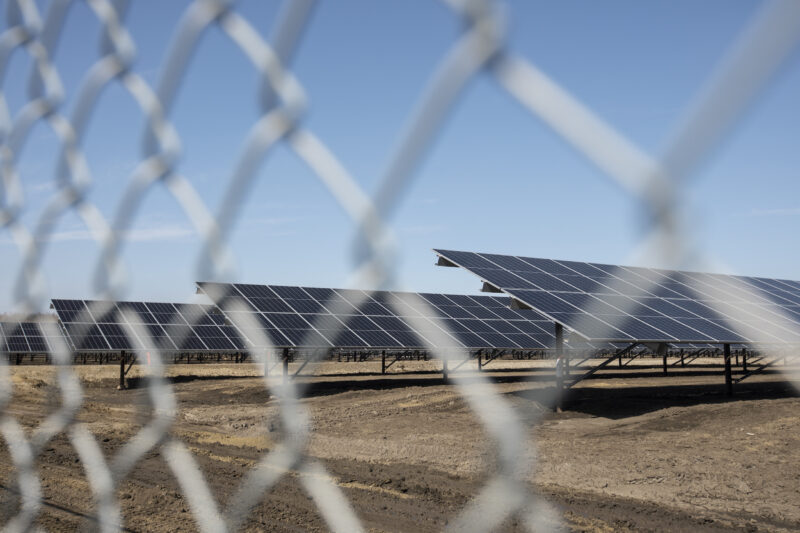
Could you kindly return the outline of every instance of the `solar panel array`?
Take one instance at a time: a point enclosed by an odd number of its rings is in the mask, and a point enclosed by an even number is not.
[[[532,310],[515,310],[510,308],[511,301],[508,297],[405,293],[382,291],[368,293],[358,290],[267,285],[201,283],[197,286],[219,305],[234,323],[241,323],[237,313],[226,309],[229,298],[235,298],[244,303],[251,318],[255,317],[273,346],[302,346],[326,348],[425,348],[429,345],[440,347],[535,349],[551,347],[554,343],[552,322]],[[425,331],[439,331],[445,340],[435,345],[435,339],[425,338]],[[420,321],[427,325],[420,331],[410,323]],[[428,305],[417,305],[421,297]]]
[[[111,302],[56,299],[51,302],[75,349],[81,351],[114,351],[140,349],[157,349],[165,351],[218,352],[234,352],[243,350],[249,345],[236,328],[228,324],[225,318],[214,306],[195,304],[182,304],[147,302]],[[129,335],[125,327],[129,324],[140,326],[147,334],[140,337]]]
[[[38,354],[50,353],[52,350],[50,341],[46,331],[41,327],[40,323],[34,322],[2,322],[0,325],[0,331],[2,334],[0,340],[0,351],[7,353],[15,353]],[[58,329],[57,325],[53,324],[53,329]]]
[[[453,264],[474,273],[485,282],[535,309],[554,321],[566,326],[589,341],[635,341],[689,343],[799,343],[800,338],[800,282],[795,281],[654,269],[446,250],[433,250],[444,260],[440,264]]]

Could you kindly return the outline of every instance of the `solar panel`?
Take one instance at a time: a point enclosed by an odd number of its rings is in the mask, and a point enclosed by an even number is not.
[[[79,351],[116,351],[142,349],[157,349],[165,351],[218,352],[230,352],[241,351],[250,345],[238,329],[228,324],[224,316],[213,306],[197,304],[179,304],[155,302],[112,302],[56,299],[51,302],[75,349]],[[131,335],[128,325],[134,325],[143,331],[142,336]]]
[[[554,341],[552,323],[534,310],[510,310],[511,299],[504,296],[474,296],[382,291],[370,292],[340,289],[198,282],[200,290],[210,296],[230,319],[232,323],[241,323],[241,311],[233,311],[226,305],[237,298],[275,347],[356,348],[385,349],[441,347],[523,349],[539,349],[551,347]],[[263,342],[250,338],[256,344]]]
[[[2,322],[0,325],[0,351],[7,353],[45,354],[52,351],[51,337],[49,335],[60,331],[55,323],[51,328],[45,328],[41,323],[35,322]]]
[[[800,283],[795,281],[619,266],[458,251],[434,250],[441,259],[439,265],[463,267],[489,284],[590,341],[615,342],[663,342],[689,344],[720,343],[800,343]]]

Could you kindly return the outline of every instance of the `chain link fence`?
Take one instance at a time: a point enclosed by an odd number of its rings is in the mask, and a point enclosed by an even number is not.
[[[196,279],[231,280],[233,256],[227,244],[239,210],[265,156],[282,145],[305,162],[351,219],[357,244],[350,285],[375,289],[395,288],[396,243],[384,219],[398,209],[431,144],[439,135],[460,94],[481,75],[512,96],[533,119],[544,122],[586,158],[630,193],[632,210],[643,208],[649,215],[641,249],[664,265],[676,267],[702,263],[701,247],[690,239],[681,201],[693,174],[796,46],[800,35],[800,3],[791,0],[766,3],[705,85],[660,157],[650,155],[610,126],[535,65],[509,48],[506,41],[507,5],[481,0],[444,0],[445,4],[462,23],[460,35],[441,59],[408,122],[374,196],[369,195],[325,143],[305,125],[309,95],[292,72],[292,61],[314,8],[314,0],[286,1],[272,35],[265,37],[261,22],[246,19],[231,0],[198,0],[189,4],[174,31],[174,40],[164,54],[162,76],[153,87],[134,68],[137,48],[125,24],[128,0],[85,0],[104,33],[98,56],[78,87],[65,87],[53,61],[68,14],[77,1],[53,0],[43,8],[32,0],[6,0],[0,38],[0,168],[2,175],[0,230],[13,239],[21,255],[14,297],[22,314],[42,309],[49,299],[42,266],[49,235],[66,214],[77,214],[102,252],[94,277],[95,298],[118,301],[126,285],[121,253],[123,237],[135,221],[145,195],[155,187],[165,187],[204,242]],[[179,407],[158,353],[152,358],[147,386],[151,416],[141,430],[110,458],[104,456],[94,435],[76,417],[83,403],[81,383],[71,369],[72,349],[62,342],[50,356],[57,367],[59,406],[30,432],[6,410],[14,395],[6,357],[0,358],[0,429],[14,465],[21,502],[15,516],[3,518],[8,532],[31,530],[43,506],[36,459],[55,435],[66,434],[82,461],[92,494],[96,524],[103,531],[117,531],[124,525],[115,490],[147,453],[157,450],[163,455],[190,506],[198,529],[210,532],[239,530],[247,521],[249,512],[291,471],[303,472],[302,483],[332,531],[360,531],[363,527],[341,488],[331,482],[322,463],[305,453],[310,431],[301,385],[290,381],[277,387],[265,377],[264,385],[280,398],[283,440],[257,462],[223,509],[215,499],[188,445],[169,433]],[[259,112],[242,142],[241,154],[231,171],[219,209],[215,213],[202,199],[191,179],[181,173],[181,138],[170,118],[193,55],[212,26],[221,31],[249,61],[261,80]],[[453,382],[494,443],[496,467],[482,489],[448,526],[452,531],[483,531],[495,528],[511,516],[519,517],[531,531],[552,523],[552,511],[527,488],[531,469],[527,428],[487,378],[471,376],[468,383],[454,373]],[[89,196],[92,177],[83,145],[101,93],[112,83],[128,93],[139,108],[146,130],[139,163],[128,181],[119,209],[108,219]],[[45,124],[58,138],[57,188],[33,227],[25,226],[22,215],[26,207],[17,159],[36,125]],[[4,96],[6,86],[27,82],[27,104],[12,117]],[[30,80],[6,78],[11,55],[23,54],[34,66]],[[257,323],[248,323],[247,313],[233,313],[244,318],[237,326],[262,346],[270,345]],[[421,323],[412,325],[432,341],[428,351],[435,355],[442,330]],[[241,311],[242,303],[213,293],[212,298],[224,311]],[[66,97],[75,93],[72,114],[63,111]],[[271,350],[249,354],[265,364]],[[130,324],[131,334],[142,338],[149,333]]]

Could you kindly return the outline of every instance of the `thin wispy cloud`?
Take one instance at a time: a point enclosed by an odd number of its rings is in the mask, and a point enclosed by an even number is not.
[[[122,233],[121,239],[127,242],[148,243],[152,242],[185,241],[197,237],[196,232],[189,227],[178,225],[164,225],[155,227],[131,229]],[[53,232],[42,241],[50,243],[81,242],[95,241],[94,237],[88,229],[75,228]],[[0,239],[0,245],[6,245],[15,243],[9,236]]]
[[[192,237],[196,235],[195,231],[188,227],[177,225],[148,228],[141,228],[129,230],[122,234],[122,240],[129,242],[149,242],[183,240]],[[56,232],[50,235],[48,242],[86,241],[93,240],[93,235],[87,230],[84,229],[80,230],[72,230]]]
[[[800,215],[800,207],[792,207],[788,208],[774,208],[768,209],[754,208],[748,213],[752,216],[760,216],[764,217],[773,216],[796,216]]]

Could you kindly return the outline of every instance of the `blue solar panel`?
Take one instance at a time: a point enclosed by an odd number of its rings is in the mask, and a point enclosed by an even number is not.
[[[588,340],[645,341],[680,343],[739,343],[744,342],[795,343],[800,341],[800,282],[795,281],[630,267],[492,254],[435,250],[445,261],[467,269],[485,281]],[[532,289],[519,283],[520,277],[537,288]]]
[[[43,354],[51,351],[51,343],[54,339],[48,335],[57,335],[61,337],[60,330],[56,324],[44,324],[36,322],[1,322],[0,327],[0,352],[23,354]]]
[[[512,300],[508,297],[402,293],[383,291],[369,293],[364,291],[320,288],[257,286],[253,285],[198,283],[198,287],[208,295],[225,294],[227,300],[239,298],[260,317],[259,325],[270,332],[280,332],[284,338],[274,340],[273,346],[310,346],[348,348],[424,348],[433,347],[538,349],[553,344],[552,325],[538,312],[509,309]],[[264,301],[280,308],[281,312],[264,311],[257,314],[256,309],[265,307]],[[228,313],[231,322],[241,321],[240,313]],[[264,298],[271,292],[276,298]],[[420,321],[426,325],[420,330]],[[487,262],[475,261],[483,266]]]
[[[64,326],[72,346],[79,351],[115,351],[143,349],[148,350],[221,352],[241,350],[251,345],[237,329],[226,324],[225,317],[212,306],[195,304],[176,304],[161,302],[111,302],[72,300],[52,300],[52,306]]]

